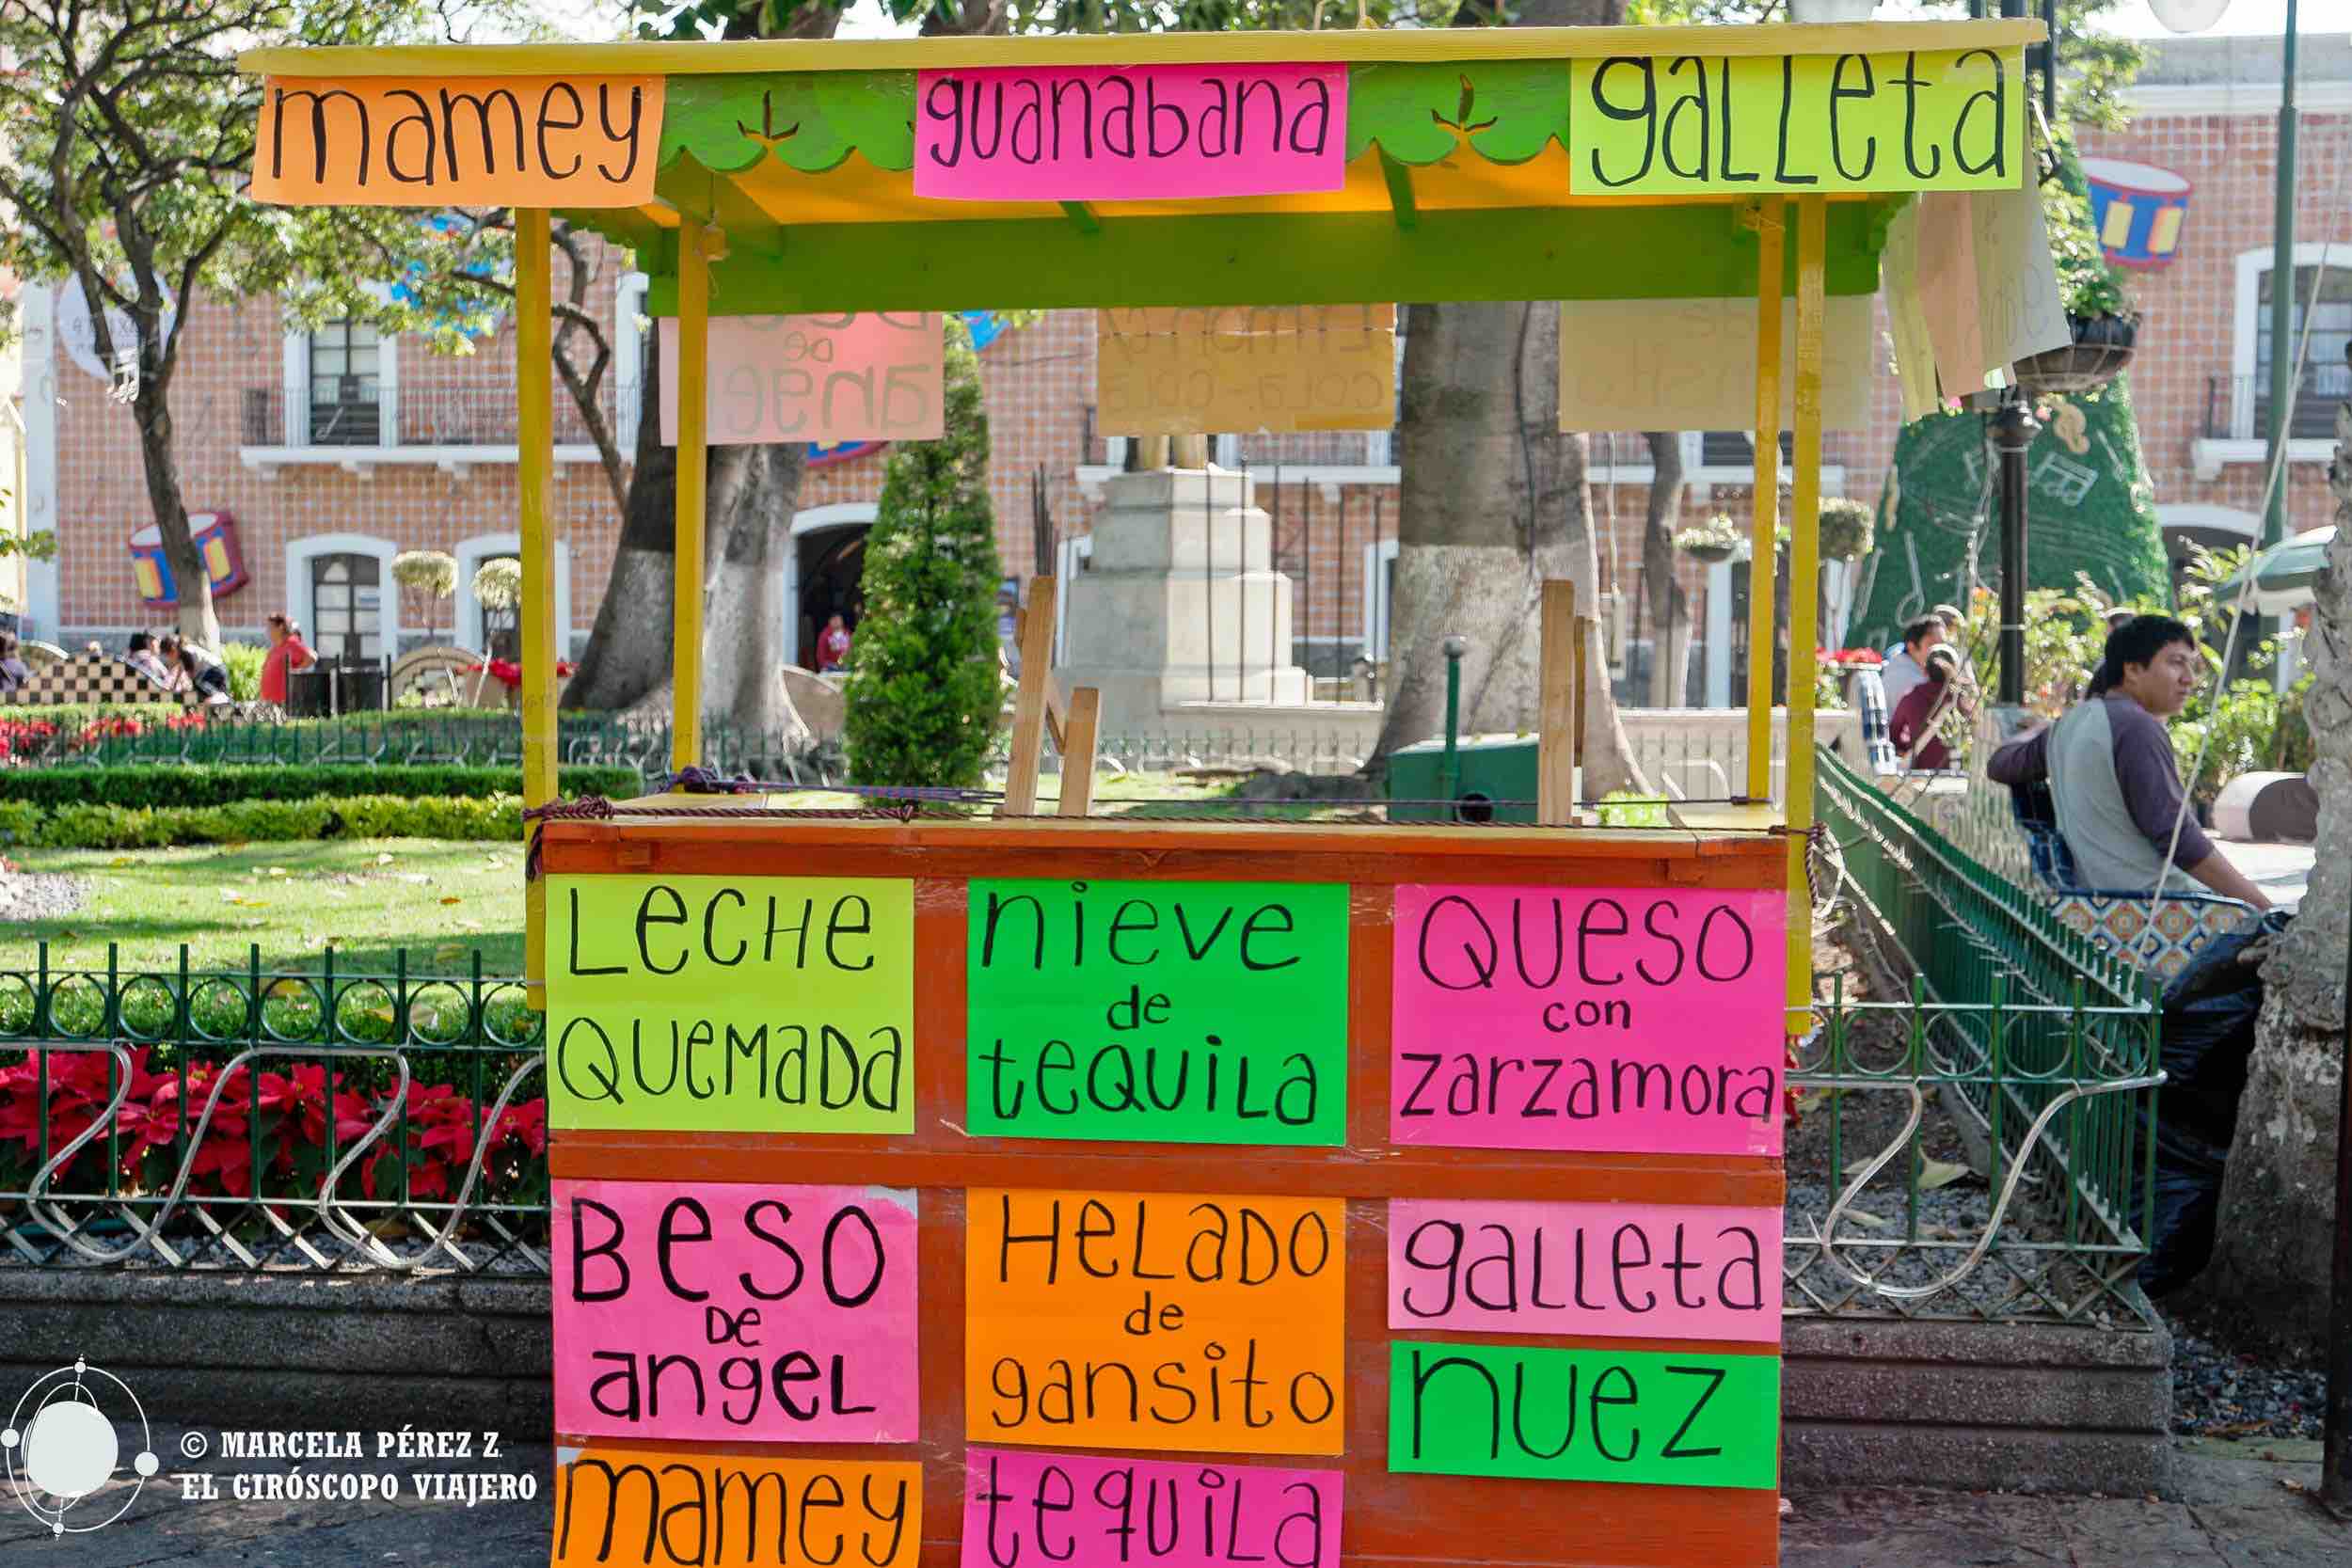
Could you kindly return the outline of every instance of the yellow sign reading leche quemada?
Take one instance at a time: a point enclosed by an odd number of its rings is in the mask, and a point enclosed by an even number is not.
[[[1798,193],[1994,190],[2018,186],[2026,178],[2023,156],[2025,103],[2020,50],[1976,50],[1745,57],[1619,56],[1571,61],[1570,183],[1577,194]]]
[[[853,1132],[912,1132],[914,883],[884,879],[558,876],[549,880],[548,1047],[550,1124],[561,1129]]]

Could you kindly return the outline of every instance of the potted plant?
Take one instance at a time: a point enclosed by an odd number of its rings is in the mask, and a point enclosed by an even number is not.
[[[1736,552],[1742,536],[1729,515],[1717,514],[1703,523],[1677,531],[1674,537],[1675,547],[1699,561],[1710,564],[1729,561]]]
[[[1851,562],[1869,551],[1873,541],[1874,514],[1868,504],[1852,499],[1836,498],[1822,500],[1817,513],[1821,557]]]
[[[419,610],[426,626],[425,639],[429,644],[437,634],[437,606],[454,594],[459,567],[453,557],[440,550],[423,549],[397,553],[390,563],[391,575],[410,602],[405,608]]]
[[[2070,346],[2046,351],[2017,363],[2019,385],[2037,396],[2088,391],[2109,383],[2123,372],[2132,358],[2138,317],[2118,274],[2108,261],[2091,224],[2089,182],[2071,145],[2058,146],[2041,187],[2055,271],[2074,340]]]

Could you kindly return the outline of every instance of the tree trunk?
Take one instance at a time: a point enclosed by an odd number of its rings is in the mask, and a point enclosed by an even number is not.
[[[786,622],[779,552],[791,547],[790,528],[804,470],[804,450],[782,445],[730,449],[742,454],[727,505],[711,514],[711,555],[717,568],[705,610],[703,693],[705,714],[723,718],[737,728],[746,757],[764,777],[776,777],[773,768],[806,750],[814,737],[787,693],[782,677],[781,635]]]
[[[631,708],[670,679],[672,671],[676,451],[660,440],[660,357],[649,333],[640,384],[642,400],[635,456],[613,562],[587,647],[561,698],[562,707],[615,711]]]
[[[1466,732],[1531,729],[1536,721],[1540,592],[1546,578],[1569,578],[1592,613],[1585,649],[1584,794],[1588,798],[1641,784],[1611,691],[1597,608],[1598,571],[1587,485],[1585,436],[1558,431],[1558,311],[1556,304],[1411,304],[1400,390],[1398,458],[1402,477],[1389,705],[1372,767],[1398,748],[1438,736],[1443,724],[1447,634],[1464,635],[1462,724]],[[1507,17],[1521,25],[1612,24],[1623,21],[1623,0],[1527,0]],[[1470,0],[1455,14],[1454,25],[1489,25],[1501,19],[1488,0]]]
[[[175,623],[183,637],[216,653],[221,645],[221,633],[205,565],[193,541],[188,514],[182,492],[173,440],[173,423],[162,384],[143,377],[133,408],[138,429],[145,482],[163,552],[173,578],[177,594]]]
[[[1674,535],[1680,522],[1685,486],[1679,432],[1648,432],[1644,435],[1653,460],[1653,478],[1647,501],[1644,548],[1644,587],[1653,626],[1649,701],[1652,707],[1680,707],[1687,700],[1691,626],[1689,599],[1677,578]]]
[[[1597,608],[1597,558],[1591,527],[1584,438],[1557,431],[1558,316],[1554,304],[1410,306],[1398,436],[1401,484],[1391,694],[1376,756],[1438,735],[1443,724],[1446,669],[1442,640],[1458,631],[1469,642],[1462,663],[1462,724],[1466,733],[1530,731],[1537,721],[1541,584],[1562,577],[1578,583],[1580,605]],[[1611,694],[1597,615],[1586,642],[1586,796],[1639,785]]]
[[[2338,410],[2336,455],[2328,473],[2337,502],[2335,541],[2329,547],[2308,643],[2312,678],[2306,707],[2315,755],[2308,775],[2320,799],[2316,858],[2299,911],[2265,968],[2265,995],[2222,1192],[2215,1253],[2197,1288],[2201,1296],[2242,1323],[2251,1339],[2315,1359],[2326,1350],[2334,1225],[2335,1165],[2344,1068],[2345,977],[2352,907],[2352,403]]]

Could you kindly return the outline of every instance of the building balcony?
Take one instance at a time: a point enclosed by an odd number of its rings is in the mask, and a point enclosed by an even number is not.
[[[475,466],[515,465],[518,460],[518,409],[513,391],[502,387],[406,388],[371,385],[358,388],[341,387],[290,401],[282,385],[243,389],[240,460],[267,479],[288,467],[336,467],[364,479],[383,466],[433,466],[462,479]],[[559,384],[553,403],[554,458],[559,465],[597,464],[600,456],[580,409]],[[607,395],[604,409],[625,458],[634,454],[638,392],[632,385]]]
[[[2209,376],[2201,436],[2192,443],[2192,467],[2199,481],[2216,481],[2227,466],[2262,464],[2266,458],[2270,412],[2269,377],[2265,376]],[[2322,363],[2315,349],[2296,390],[2287,431],[2289,463],[2325,465],[2331,459],[2337,410],[2352,394],[2352,367],[2341,362]]]

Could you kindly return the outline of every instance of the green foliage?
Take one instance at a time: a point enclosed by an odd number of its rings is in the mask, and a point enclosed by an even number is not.
[[[268,652],[265,646],[245,643],[230,642],[223,644],[219,651],[229,677],[231,697],[238,702],[252,702],[259,698],[261,673]]]
[[[853,779],[866,784],[967,787],[979,784],[1001,706],[995,598],[1001,580],[988,483],[989,435],[976,355],[959,317],[947,322],[942,439],[894,445],[866,548],[862,591],[866,615],[857,629],[855,665],[845,690],[845,742]]]
[[[60,809],[78,803],[132,808],[209,807],[248,800],[301,801],[313,798],[357,795],[479,800],[520,792],[519,768],[488,767],[327,764],[268,766],[157,764],[92,768],[0,768],[0,800]],[[633,768],[581,766],[559,769],[559,793],[571,799],[595,794],[615,799],[634,797],[641,785]]]
[[[1873,510],[1867,502],[1848,498],[1832,498],[1820,501],[1818,512],[1820,546],[1822,558],[1854,562],[1869,551],[1873,541]]]
[[[1644,796],[1636,792],[1620,790],[1606,794],[1597,807],[1598,823],[1605,828],[1669,827],[1668,801],[1665,798]]]
[[[0,844],[63,849],[134,849],[195,845],[395,837],[516,842],[523,837],[520,797],[506,794],[481,799],[364,795],[288,800],[245,800],[215,806],[139,807],[79,802],[51,810],[29,800],[0,800]]]
[[[2062,300],[2069,314],[2077,318],[2129,317],[2135,313],[2121,274],[2107,260],[2091,225],[2090,186],[2070,135],[2059,131],[2056,147],[2057,174],[2040,186],[2054,266]]]

